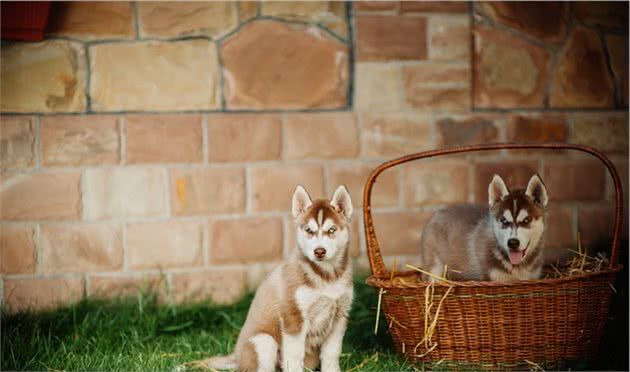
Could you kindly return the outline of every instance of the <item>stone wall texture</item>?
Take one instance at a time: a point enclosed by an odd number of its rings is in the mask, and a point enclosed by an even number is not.
[[[628,2],[437,2],[391,1],[331,2],[55,2],[46,40],[33,43],[2,41],[0,59],[0,297],[7,309],[48,308],[86,297],[108,297],[137,294],[143,287],[155,290],[161,302],[209,299],[227,304],[257,286],[266,273],[295,250],[295,234],[289,201],[296,184],[303,184],[313,196],[330,196],[338,184],[347,184],[355,203],[350,252],[358,267],[368,268],[362,213],[364,184],[376,165],[399,156],[442,147],[505,141],[581,143],[602,150],[615,163],[624,183],[624,199],[628,200]],[[541,174],[549,192],[547,262],[566,258],[579,233],[587,248],[606,247],[612,235],[613,183],[603,167],[588,156],[568,151],[502,151],[431,159],[390,169],[378,178],[371,200],[375,226],[386,262],[416,263],[423,226],[437,208],[464,202],[486,204],[487,185],[496,172],[513,188],[524,187],[533,173]],[[628,236],[626,207],[624,237]]]

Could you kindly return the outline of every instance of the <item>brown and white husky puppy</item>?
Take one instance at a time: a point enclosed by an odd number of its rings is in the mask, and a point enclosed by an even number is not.
[[[536,279],[540,277],[543,263],[543,237],[548,199],[545,185],[538,175],[532,176],[525,190],[520,189],[510,192],[500,176],[494,175],[488,190],[489,209],[482,206],[466,205],[447,208],[437,212],[431,217],[424,230],[421,242],[421,259],[423,268],[438,276],[443,276],[444,266],[448,266],[449,278],[456,280],[478,280],[507,281]]]
[[[302,371],[304,367],[314,369],[321,363],[321,371],[340,371],[339,360],[349,312],[353,297],[352,273],[348,250],[349,240],[349,227],[353,209],[350,196],[345,186],[339,186],[330,200],[318,199],[313,201],[302,186],[297,186],[292,199],[292,212],[296,226],[297,245],[292,257],[271,272],[258,289],[238,338],[234,353],[230,355],[210,358],[201,362],[208,367],[218,369],[237,369],[241,371],[274,371],[278,366],[287,371]]]

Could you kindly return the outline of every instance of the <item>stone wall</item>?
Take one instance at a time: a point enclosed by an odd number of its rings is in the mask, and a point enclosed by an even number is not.
[[[291,191],[300,182],[315,196],[329,195],[340,182],[348,185],[356,207],[350,252],[359,266],[367,266],[361,211],[363,185],[371,170],[381,162],[402,155],[434,148],[499,141],[552,141],[581,143],[603,150],[616,164],[628,188],[628,3],[571,3],[339,2],[85,3],[54,3],[47,40],[35,43],[3,42],[1,58],[0,185],[0,265],[4,302],[9,308],[46,307],[88,296],[109,297],[155,287],[161,301],[188,301],[211,297],[218,302],[229,302],[256,286],[264,274],[293,249],[295,237],[289,212]],[[423,224],[435,209],[460,202],[485,203],[487,186],[493,173],[500,173],[510,186],[523,187],[534,171],[541,174],[550,192],[548,260],[566,257],[566,247],[575,247],[578,230],[589,247],[611,239],[613,184],[600,164],[577,153],[505,152],[415,162],[384,173],[377,181],[372,201],[377,231],[387,262],[415,263]]]

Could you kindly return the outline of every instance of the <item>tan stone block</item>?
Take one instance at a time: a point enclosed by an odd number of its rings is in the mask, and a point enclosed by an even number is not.
[[[431,119],[428,114],[406,113],[365,113],[362,119],[362,156],[367,157],[396,157],[431,149],[432,144],[431,139]]]
[[[245,171],[243,167],[225,168],[216,168],[178,169],[170,169],[170,191],[171,213],[178,216],[187,215],[207,215],[225,213],[235,213],[244,212],[246,203],[245,184]]]
[[[238,26],[237,11],[234,3],[227,1],[195,2],[184,1],[172,2],[142,2],[137,3],[140,32],[142,37],[171,37],[201,35],[205,35],[215,38],[219,38]]]
[[[356,1],[352,3],[353,7],[355,11],[376,11],[395,10],[398,2],[392,1]]]
[[[424,226],[428,221],[431,216],[431,212],[376,212],[373,216],[375,230],[381,252],[385,256],[390,255],[409,254],[416,255],[420,253],[420,242]]]
[[[495,174],[499,175],[504,181],[509,190],[513,190],[526,188],[528,182],[534,174],[541,174],[538,165],[538,159],[533,159],[530,161],[516,161],[510,160],[498,162],[481,162],[474,165],[474,190],[475,202],[480,204],[487,205],[488,201],[488,187],[492,179]],[[548,188],[550,201],[557,198]],[[542,175],[543,181],[548,186],[546,177]]]
[[[355,63],[355,75],[354,104],[356,109],[365,110],[383,111],[388,110],[396,110],[402,108],[401,85],[401,74],[400,67],[392,64],[364,63]]]
[[[569,13],[569,2],[480,2],[479,7],[483,9],[490,18],[520,32],[544,42],[548,42],[557,43],[562,41],[566,34],[570,14]]]
[[[228,109],[292,109],[339,108],[346,107],[349,81],[348,70],[348,47],[313,26],[301,26],[266,20],[250,22],[242,28],[239,33],[222,43],[221,54],[224,69],[226,105]]]
[[[605,196],[606,182],[604,166],[598,160],[578,160],[574,161],[558,160],[554,161],[553,160],[545,162],[543,178],[549,195],[549,200],[561,201],[603,200]]]
[[[401,13],[424,12],[447,13],[465,13],[468,9],[468,3],[465,1],[400,1],[400,9]]]
[[[83,49],[78,43],[62,40],[51,40],[35,43],[18,43],[2,44],[1,49],[1,60],[0,77],[3,85],[0,91],[0,111],[5,112],[83,112],[86,107],[85,87],[86,83],[86,57]]]
[[[436,119],[435,140],[437,148],[449,147],[496,142],[499,140],[499,116],[494,114],[458,114],[456,115],[445,115],[441,116]]]
[[[563,262],[572,255],[567,249],[575,249],[577,245],[576,235],[574,231],[574,217],[573,208],[567,207],[554,206],[551,203],[547,212],[546,225],[544,237],[545,244],[544,254],[545,262],[554,264],[558,261]]]
[[[433,205],[440,205],[459,204],[468,202],[469,190],[469,170],[470,166],[466,161],[444,160],[434,160],[436,161],[415,162],[404,166],[404,199],[405,206],[410,207]]]
[[[321,21],[320,25],[324,27],[335,34],[339,37],[345,40],[348,40],[349,34],[349,27],[348,22],[349,22],[347,10],[345,2],[339,1],[340,2],[335,1],[333,2],[328,2],[331,13],[336,15],[332,17],[328,17],[322,21]]]
[[[238,12],[239,20],[242,22],[246,21],[257,16],[259,9],[259,1],[238,1],[237,5],[238,7]]]
[[[283,223],[281,217],[254,217],[250,218],[211,221],[208,226],[210,246],[210,264],[230,264],[273,261],[282,258],[283,250]]]
[[[203,138],[201,122],[201,116],[196,114],[189,115],[131,115],[126,117],[125,131],[126,141],[126,162],[131,163],[157,163],[161,162],[176,163],[203,162]]]
[[[33,226],[10,225],[2,224],[0,227],[0,273],[5,274],[17,274],[32,273],[36,271],[37,265],[37,252],[34,240],[35,232]]]
[[[346,112],[335,112],[333,113],[304,113],[286,114],[285,119],[285,142],[284,147],[285,157],[289,159],[345,158],[352,158],[359,155],[359,133],[355,114]]]
[[[257,166],[251,169],[251,186],[250,193],[252,210],[256,212],[265,211],[291,212],[291,198],[295,189],[298,184],[304,186],[312,198],[322,197],[323,193],[323,171],[321,166],[308,164],[299,164],[295,165],[273,165]]]
[[[100,164],[117,164],[120,160],[120,148],[119,119],[115,116],[76,116],[45,116],[41,118],[40,135],[42,163],[45,166],[70,166]]]
[[[4,169],[9,168],[20,168],[33,166],[35,157],[34,153],[35,141],[34,118],[25,116],[2,116],[0,119],[0,168]]]
[[[619,111],[615,112],[591,112],[577,113],[573,114],[574,123],[571,133],[571,142],[574,143],[586,145],[608,153],[628,153],[628,142],[629,124],[628,111]]]
[[[469,62],[470,58],[470,39],[471,31],[469,17],[464,16],[460,17],[430,17],[428,20],[428,31],[429,39],[428,58],[431,60],[450,61],[456,60]]]
[[[112,299],[127,297],[135,297],[143,295],[156,295],[158,304],[165,304],[168,300],[168,290],[165,276],[132,274],[121,276],[100,276],[90,275],[88,290],[88,294],[91,298]]]
[[[264,16],[269,16],[291,20],[298,20],[308,22],[326,22],[332,19],[345,17],[345,11],[344,7],[336,6],[342,2],[324,1],[261,1],[261,14]]]
[[[354,207],[359,209],[363,204],[364,188],[371,173],[379,163],[364,163],[354,162],[350,163],[331,164],[329,167],[328,184],[327,190],[332,192],[340,185],[345,185],[350,193]],[[394,168],[386,171],[380,174],[373,186],[372,191],[371,205],[374,207],[394,207],[398,205],[399,192],[398,191],[398,171]]]
[[[70,1],[66,2],[53,2],[46,32],[51,35],[68,36],[88,40],[92,39],[119,38],[132,39],[135,35],[132,2],[112,1],[108,2],[94,1]]]
[[[80,174],[76,172],[61,172],[59,173],[34,173],[30,174],[10,173],[0,174],[0,219],[7,220],[46,220],[50,219],[61,220],[80,220],[81,214]]]
[[[459,109],[466,110],[470,108],[470,67],[468,63],[464,64],[451,64],[429,63],[426,64],[403,66],[402,71],[402,76],[404,84],[404,91],[407,104],[414,108],[426,110],[437,109]]]
[[[165,169],[155,168],[122,168],[102,169],[90,168],[85,171],[85,186],[83,198],[86,210],[86,216],[88,220],[97,220],[102,219],[167,216],[167,178]]]
[[[219,81],[217,51],[214,43],[199,39],[168,42],[147,41],[131,43],[96,44],[90,47],[91,75],[90,93],[92,100],[92,109],[96,111],[156,111],[209,110],[219,108]]]
[[[43,271],[52,273],[65,272],[110,271],[122,269],[123,260],[122,233],[120,226],[99,224],[86,224],[58,225],[42,225],[40,235],[42,250]]]
[[[356,39],[355,53],[357,61],[378,61],[401,60],[421,60],[426,59],[427,55],[426,35],[427,29],[425,18],[382,15],[357,15],[355,19]]]
[[[355,209],[350,224],[350,234],[348,251],[351,258],[359,257],[361,254],[361,245],[359,224],[362,219],[360,210]],[[289,219],[287,235],[288,236],[287,241],[288,246],[286,251],[289,258],[297,248],[296,238],[297,228],[291,216]]]
[[[629,92],[628,60],[628,39],[623,36],[610,34],[606,34],[605,38],[606,40],[606,45],[610,58],[610,64],[616,79],[617,89],[620,94],[621,103],[627,107],[629,100],[628,96]]]
[[[279,159],[281,151],[281,127],[280,116],[276,114],[219,114],[208,116],[208,136],[209,158],[211,162],[221,162],[234,161],[238,162]]]
[[[245,269],[213,269],[205,271],[177,274],[173,274],[172,281],[172,290],[174,303],[186,303],[199,302],[205,300],[209,300],[217,304],[232,304],[244,296],[247,290],[246,283],[247,276]]]
[[[543,47],[532,44],[506,31],[475,24],[473,28],[474,45],[473,66],[473,103],[475,108],[488,108],[543,107],[549,78],[548,68],[552,57],[551,52]]]
[[[166,268],[199,266],[203,265],[203,238],[200,222],[191,221],[179,221],[174,220],[165,222],[129,224],[127,230],[127,258],[129,267],[133,269],[162,269]]]
[[[4,299],[3,304],[5,309],[10,312],[51,309],[56,307],[70,304],[79,300],[83,297],[85,287],[83,278],[38,278],[36,279],[4,279]]]
[[[567,115],[563,113],[542,113],[524,114],[521,113],[517,114],[508,114],[506,118],[506,137],[509,142],[567,142],[569,129]]]
[[[555,70],[552,80],[549,101],[550,106],[554,108],[601,108],[614,107],[615,101],[614,79],[609,74],[605,51],[597,32],[583,26],[578,26],[573,31],[568,41],[558,53]]]

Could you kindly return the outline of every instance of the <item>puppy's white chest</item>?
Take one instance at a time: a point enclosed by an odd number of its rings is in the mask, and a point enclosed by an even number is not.
[[[308,325],[307,336],[307,344],[314,346],[320,345],[330,332],[335,322],[341,313],[348,310],[344,308],[349,301],[344,301],[343,298],[351,299],[352,293],[352,289],[339,284],[333,284],[318,288],[314,288],[306,286],[299,287],[296,292],[296,302],[302,314]]]

